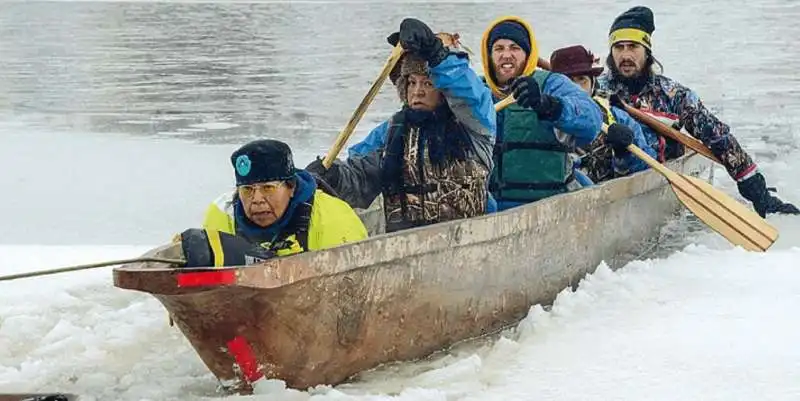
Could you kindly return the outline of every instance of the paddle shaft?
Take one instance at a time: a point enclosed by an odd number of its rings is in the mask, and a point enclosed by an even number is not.
[[[399,43],[393,49],[390,55],[378,77],[373,83],[366,95],[354,112],[344,129],[339,135],[331,149],[325,157],[322,163],[326,169],[330,167],[352,134],[355,128],[365,113],[368,107],[378,93],[385,80],[389,75],[399,60],[403,53],[403,49]]]
[[[185,264],[186,260],[149,257],[144,257],[142,258],[136,258],[116,260],[109,261],[90,264],[79,265],[54,269],[31,272],[15,274],[4,276],[0,276],[0,281],[5,281],[38,276],[50,275],[59,273],[91,269],[96,268],[129,263],[146,262],[156,262],[181,265]]]
[[[516,99],[511,95],[510,95],[505,98],[499,102],[495,104],[495,110],[496,112],[500,111],[510,105],[515,103]],[[551,70],[551,66],[548,60],[542,59],[544,58],[539,57],[537,61],[537,67],[547,71]]]
[[[716,162],[722,164],[720,160],[711,152],[711,150],[700,141],[695,138],[680,132],[642,111],[623,102],[621,102],[626,112],[655,131],[660,135],[674,140]]]
[[[494,105],[496,113],[502,110],[512,104],[516,102],[516,99],[511,95],[509,95],[502,100]]]
[[[656,160],[650,156],[640,148],[633,144],[627,145],[627,148],[630,152],[643,161],[649,166],[664,176],[671,182],[670,178],[674,178],[670,175],[676,174]],[[607,134],[608,126],[605,122],[602,126],[602,132]]]

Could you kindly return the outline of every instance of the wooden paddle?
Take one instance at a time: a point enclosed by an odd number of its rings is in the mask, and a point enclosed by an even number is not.
[[[156,262],[180,265],[184,265],[187,261],[180,259],[172,259],[152,257],[141,257],[138,258],[115,260],[90,264],[79,265],[53,269],[15,274],[4,276],[0,276],[0,281],[5,281],[31,277],[55,274],[59,273],[90,269],[108,266],[125,264],[129,263],[146,262]]]
[[[512,96],[514,95],[508,95],[508,96],[499,102],[495,104],[495,111],[498,112],[512,104],[516,102],[516,99]]]
[[[642,111],[625,103],[618,95],[612,95],[613,100],[612,104],[621,106],[625,111],[639,121],[648,126],[661,136],[670,138],[678,142],[712,160],[722,165],[722,162],[712,153],[710,149],[697,139],[688,135],[684,134]]]
[[[706,182],[698,178],[672,171],[651,157],[638,147],[632,144],[627,147],[630,152],[661,174],[670,182],[672,190],[683,205],[708,226],[734,244],[751,251],[765,252],[777,239],[779,234],[777,230],[756,213]],[[607,133],[608,125],[604,124],[602,130]]]
[[[378,93],[381,87],[399,60],[404,51],[399,42],[393,49],[390,55],[378,77],[372,85],[364,98],[356,109],[342,132],[340,133],[332,147],[323,160],[322,164],[326,169],[330,167],[346,143],[368,107]]]
[[[495,104],[495,111],[497,112],[512,104],[516,101],[512,95],[508,95],[508,96],[499,102]],[[551,65],[548,61],[540,57],[537,61],[537,67],[547,71],[551,70]]]

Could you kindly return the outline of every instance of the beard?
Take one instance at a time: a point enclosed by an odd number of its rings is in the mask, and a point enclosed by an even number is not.
[[[614,79],[615,80],[623,84],[632,94],[639,94],[649,82],[652,76],[651,67],[653,63],[653,59],[649,54],[646,58],[644,67],[635,75],[628,77],[622,75],[617,66],[611,54],[609,53],[606,63]]]
[[[494,60],[490,60],[490,72],[494,78],[496,84],[501,91],[505,91],[509,86],[511,81],[516,78],[521,76],[524,71],[526,65],[527,59],[518,64],[514,61],[510,62],[514,64],[513,71],[510,76],[506,78],[504,82],[501,83],[501,79],[498,72],[499,69]]]

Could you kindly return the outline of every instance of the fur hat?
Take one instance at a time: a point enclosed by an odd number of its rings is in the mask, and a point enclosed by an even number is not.
[[[399,76],[395,83],[399,98],[403,103],[407,102],[408,79],[411,74],[416,74],[426,76],[428,76],[430,72],[427,61],[411,54],[405,54],[400,61],[399,64],[401,64],[399,71]]]

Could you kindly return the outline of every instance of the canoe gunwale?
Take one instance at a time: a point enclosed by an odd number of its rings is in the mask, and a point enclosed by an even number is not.
[[[553,196],[539,201],[498,212],[467,219],[456,220],[389,233],[380,234],[358,242],[345,244],[319,251],[302,253],[274,259],[255,265],[214,268],[176,268],[164,263],[154,262],[143,262],[124,265],[113,269],[114,284],[121,288],[166,295],[182,295],[208,291],[223,287],[235,286],[265,290],[278,288],[311,279],[344,274],[353,270],[388,265],[408,257],[440,252],[446,249],[473,246],[499,241],[527,230],[535,230],[534,222],[519,218],[514,224],[507,221],[535,208],[542,209],[557,207],[565,199],[590,192],[604,204],[624,200],[610,195],[616,188],[648,179],[651,183],[640,190],[629,194],[630,198],[668,186],[667,181],[651,168],[630,175],[603,182],[592,187]],[[206,285],[180,286],[178,277],[189,274],[218,274],[223,273],[228,275],[226,282]],[[703,158],[695,152],[689,152],[680,158],[667,162],[668,167],[677,169],[694,158]],[[158,256],[171,251],[172,244],[156,247],[142,256]],[[490,230],[469,232],[465,237],[463,230],[475,225],[484,226]],[[416,234],[425,234],[425,242],[412,242]],[[331,270],[325,268],[330,265],[347,266],[343,269]],[[347,259],[347,263],[329,263],[342,258]],[[505,229],[498,233],[497,226]],[[384,252],[376,251],[376,247],[381,248]],[[444,238],[448,241],[433,240]]]

